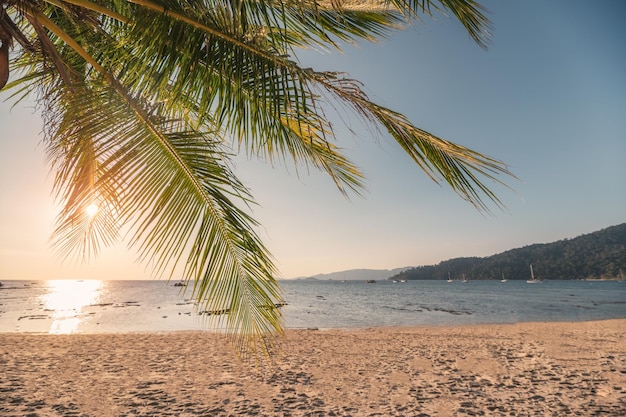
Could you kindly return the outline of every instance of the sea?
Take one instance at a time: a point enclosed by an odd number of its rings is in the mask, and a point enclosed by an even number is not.
[[[456,325],[498,323],[599,320],[626,317],[626,281],[547,281],[537,284],[529,284],[524,281],[471,281],[467,283],[439,281],[377,282],[355,281],[281,280],[282,300],[277,300],[287,329],[367,328],[387,326]],[[133,281],[62,280],[38,281],[5,280],[0,287],[0,332],[18,333],[22,332],[62,334],[73,333],[118,333],[187,331],[192,330],[217,331],[228,330],[212,327],[191,296],[191,287],[177,286],[175,282],[161,280]]]

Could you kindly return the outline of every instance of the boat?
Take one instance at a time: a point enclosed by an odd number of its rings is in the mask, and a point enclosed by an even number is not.
[[[447,281],[448,283],[452,283],[453,281],[450,276],[450,273],[448,273],[448,277]]]
[[[531,279],[526,281],[528,282],[526,283],[532,284],[536,283],[540,283],[543,282],[539,279],[535,278],[533,271],[532,264],[530,264]]]
[[[465,276],[465,274],[463,274],[462,277],[462,283],[468,283],[469,281]]]
[[[376,283],[376,280],[367,280],[364,282],[369,283]]]
[[[502,275],[500,282],[503,282],[504,283],[508,281],[504,276],[503,272]]]

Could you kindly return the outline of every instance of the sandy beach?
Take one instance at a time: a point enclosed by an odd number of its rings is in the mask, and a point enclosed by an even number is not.
[[[289,330],[281,341],[282,353],[273,365],[251,366],[239,361],[224,338],[208,332],[183,332],[152,334],[41,335],[8,333],[0,334],[0,416],[434,416],[626,416],[626,319],[575,323],[534,323],[449,327],[380,328],[353,330]]]

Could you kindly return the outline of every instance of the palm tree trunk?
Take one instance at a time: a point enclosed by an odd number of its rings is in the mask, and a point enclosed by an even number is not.
[[[5,86],[8,80],[9,74],[9,42],[2,39],[2,46],[0,46],[0,90]]]

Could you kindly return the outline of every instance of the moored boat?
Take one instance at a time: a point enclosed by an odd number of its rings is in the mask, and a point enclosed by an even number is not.
[[[535,278],[532,265],[531,263],[530,265],[531,279],[526,281],[528,282],[526,283],[532,284],[537,283],[541,283],[542,281],[542,280]]]

